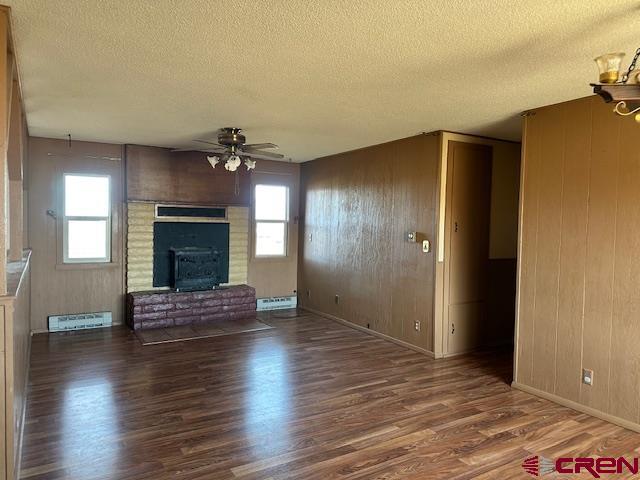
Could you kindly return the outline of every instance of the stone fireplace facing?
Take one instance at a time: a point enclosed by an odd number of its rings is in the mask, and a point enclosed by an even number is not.
[[[204,219],[189,217],[156,217],[156,203],[129,202],[127,206],[127,247],[126,272],[127,292],[158,290],[166,290],[170,288],[169,280],[170,252],[166,250],[166,272],[163,277],[167,283],[158,284],[154,278],[154,229],[154,225],[162,223],[182,223],[216,225],[221,225],[228,229],[228,278],[220,282],[221,285],[238,285],[247,283],[248,260],[249,212],[249,207],[226,207],[226,216],[222,218],[208,218]],[[194,247],[212,245],[190,245]]]
[[[213,323],[217,321],[254,317],[256,308],[255,289],[245,285],[247,278],[249,214],[247,207],[224,207],[224,215],[215,218],[171,217],[156,215],[156,204],[131,201],[128,205],[127,260],[127,323],[136,330],[198,324]]]

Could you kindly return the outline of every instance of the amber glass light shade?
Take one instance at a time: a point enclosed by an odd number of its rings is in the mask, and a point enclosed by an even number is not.
[[[597,63],[599,70],[599,79],[600,83],[616,83],[620,76],[620,69],[622,60],[625,54],[621,52],[616,53],[608,53],[595,58],[595,62]]]

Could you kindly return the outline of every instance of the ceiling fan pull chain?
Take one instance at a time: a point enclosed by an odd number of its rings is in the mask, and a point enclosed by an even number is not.
[[[637,61],[640,56],[640,48],[638,48],[635,53],[634,57],[627,71],[623,76],[621,80],[622,83],[626,84],[628,80],[628,78],[632,71],[635,69]]]
[[[235,195],[238,196],[239,194],[239,174],[238,170],[236,170],[235,175]]]

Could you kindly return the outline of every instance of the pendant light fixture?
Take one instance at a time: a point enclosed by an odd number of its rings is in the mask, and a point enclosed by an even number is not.
[[[593,88],[594,93],[602,97],[607,103],[616,102],[613,110],[617,114],[623,116],[629,116],[633,115],[636,121],[640,123],[640,70],[636,69],[636,65],[637,61],[640,56],[640,48],[636,50],[636,53],[625,74],[621,75],[621,65],[625,54],[621,52],[604,54],[596,58],[595,61],[599,70],[599,83],[590,84]]]

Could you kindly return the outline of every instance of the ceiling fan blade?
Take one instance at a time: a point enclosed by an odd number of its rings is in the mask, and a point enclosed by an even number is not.
[[[183,148],[181,149],[172,149],[171,152],[172,153],[197,152],[201,153],[203,152],[208,153],[212,153],[223,154],[224,150],[219,149],[203,148]]]
[[[200,139],[194,139],[193,141],[201,143],[203,143],[216,146],[222,148],[226,148],[225,146],[221,145],[218,143]]]
[[[246,148],[253,150],[268,148],[279,148],[278,145],[271,143],[261,143],[257,144],[246,144],[241,147]]]
[[[284,155],[276,153],[269,152],[257,151],[250,150],[248,151],[242,151],[241,155],[252,157],[263,158],[267,158],[280,159],[284,158]]]

